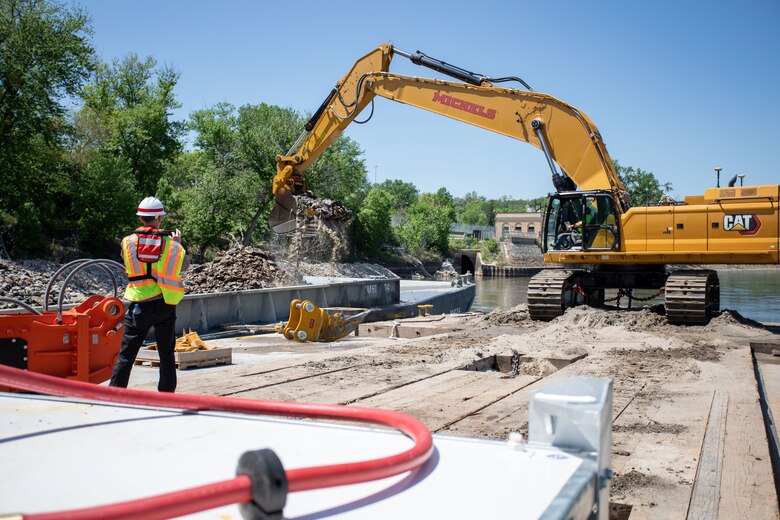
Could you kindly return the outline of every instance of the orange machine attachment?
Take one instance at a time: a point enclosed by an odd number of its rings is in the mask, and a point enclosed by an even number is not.
[[[122,337],[121,323],[124,312],[124,305],[118,298],[93,295],[79,305],[62,313],[54,312],[13,314],[0,315],[0,363],[6,365],[34,372],[87,382],[100,383],[109,379],[120,348]],[[0,386],[0,391],[10,391],[7,387]]]
[[[12,298],[0,297],[2,301],[14,303],[24,312],[0,315],[0,364],[44,374],[98,384],[109,379],[120,350],[123,329],[121,324],[124,314],[124,304],[117,297],[117,280],[110,267],[124,273],[124,266],[111,260],[101,259],[94,260],[80,259],[63,266],[52,276],[43,298],[43,312]],[[100,267],[113,281],[113,297],[94,295],[69,310],[63,311],[63,299],[66,288],[75,274],[89,267]],[[57,278],[69,271],[60,289],[57,311],[48,311],[50,292]],[[12,390],[0,385],[0,391]]]

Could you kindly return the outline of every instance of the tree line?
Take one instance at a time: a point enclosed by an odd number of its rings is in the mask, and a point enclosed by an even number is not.
[[[91,19],[83,9],[44,0],[0,0],[0,186],[0,252],[15,257],[45,256],[67,261],[75,256],[117,257],[119,240],[136,226],[135,208],[141,198],[153,194],[165,202],[169,214],[164,226],[181,228],[189,250],[203,260],[230,246],[265,243],[273,237],[266,220],[273,203],[271,183],[276,171],[275,155],[290,149],[309,116],[291,109],[262,103],[237,107],[225,102],[191,113],[185,121],[173,120],[172,111],[181,107],[174,95],[180,72],[134,53],[106,64],[98,59],[93,45]],[[547,199],[517,200],[506,197],[492,201],[473,192],[456,199],[443,187],[435,193],[422,193],[411,183],[391,179],[377,185],[369,182],[363,152],[357,142],[342,134],[307,172],[307,183],[322,198],[339,200],[356,213],[349,231],[353,258],[377,258],[385,244],[400,245],[415,255],[445,255],[449,248],[449,227],[452,222],[493,226],[496,212],[542,211]],[[650,172],[621,168],[649,198],[662,188]]]

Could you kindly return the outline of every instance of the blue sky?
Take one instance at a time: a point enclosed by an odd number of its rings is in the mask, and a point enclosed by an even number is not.
[[[385,41],[411,53],[416,50],[487,76],[520,76],[536,90],[556,96],[585,112],[598,127],[612,157],[624,165],[651,171],[661,180],[673,183],[673,195],[699,194],[715,183],[714,166],[722,167],[722,183],[736,173],[745,174],[745,184],[780,184],[778,163],[780,107],[780,0],[611,2],[554,1],[410,2],[271,2],[240,0],[81,0],[68,3],[83,6],[93,19],[95,49],[106,62],[134,52],[174,67],[182,75],[175,91],[183,107],[174,114],[179,119],[223,100],[237,106],[264,102],[313,113],[333,86],[358,58]],[[474,191],[488,197],[530,198],[553,192],[545,157],[533,146],[413,108],[378,98],[373,119],[367,125],[352,125],[345,132],[363,148],[370,180],[399,179],[413,183],[426,193],[445,186],[455,197]],[[390,70],[404,74],[447,79],[396,56]]]

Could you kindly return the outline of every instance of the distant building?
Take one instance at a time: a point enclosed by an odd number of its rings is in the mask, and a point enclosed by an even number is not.
[[[512,240],[514,242],[532,242],[539,238],[542,227],[542,212],[526,212],[524,213],[496,213],[495,218],[495,227],[496,237]]]
[[[495,228],[491,226],[470,225],[454,223],[450,227],[450,235],[454,237],[464,238],[468,237],[480,239],[496,238],[495,232]]]

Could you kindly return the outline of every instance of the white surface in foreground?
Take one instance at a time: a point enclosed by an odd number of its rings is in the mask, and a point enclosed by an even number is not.
[[[274,450],[288,469],[361,460],[394,454],[411,446],[411,441],[399,433],[383,430],[262,417],[215,413],[185,414],[175,411],[123,406],[97,405],[46,397],[0,394],[0,456],[4,470],[0,479],[0,513],[29,513],[88,507],[168,492],[233,478],[239,456],[245,451],[269,447]],[[435,436],[435,456],[423,469],[376,482],[289,494],[285,518],[314,514],[317,518],[334,515],[344,518],[537,518],[581,464],[581,459],[559,451],[516,451],[501,442]],[[195,515],[200,518],[240,518],[237,506],[228,506]]]

